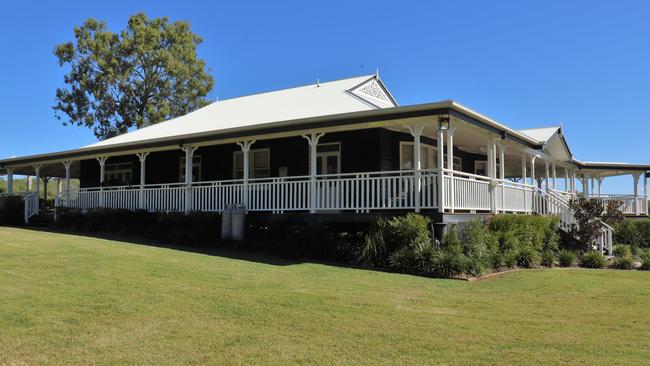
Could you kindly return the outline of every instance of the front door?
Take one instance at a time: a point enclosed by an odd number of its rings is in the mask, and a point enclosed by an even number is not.
[[[324,177],[320,178],[317,188],[317,205],[320,209],[327,210],[336,210],[340,206],[338,183],[335,179],[339,178],[340,170],[340,143],[333,143],[331,144],[319,144],[317,150],[316,165],[317,163],[317,174]]]

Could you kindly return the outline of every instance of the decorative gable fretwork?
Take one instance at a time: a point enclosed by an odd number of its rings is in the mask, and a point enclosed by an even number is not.
[[[392,107],[397,106],[393,99],[389,96],[385,90],[374,77],[350,90],[350,92],[364,100],[377,106],[383,108],[388,107]]]

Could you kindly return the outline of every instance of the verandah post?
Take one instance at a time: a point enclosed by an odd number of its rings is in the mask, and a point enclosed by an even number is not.
[[[248,199],[249,195],[248,188],[249,173],[250,165],[250,150],[251,146],[255,143],[255,140],[245,140],[247,141],[237,142],[237,144],[241,147],[243,154],[243,189],[242,200],[244,205],[248,210]]]
[[[13,194],[13,173],[14,169],[11,167],[9,167],[5,170],[7,170],[7,191],[9,194]]]
[[[63,163],[65,170],[65,197],[66,197],[65,201],[66,207],[69,207],[70,199],[70,170],[72,162],[73,161],[65,161]]]
[[[105,179],[105,164],[108,158],[108,157],[104,156],[102,157],[98,157],[97,160],[99,162],[100,166],[100,188],[99,205],[100,207],[104,207],[104,200],[103,183]]]
[[[439,116],[438,130],[437,137],[437,146],[438,184],[437,194],[438,208],[439,212],[443,214],[445,207],[445,191],[444,168],[444,133],[448,126],[449,120],[449,116]]]
[[[635,215],[639,215],[638,193],[638,184],[640,179],[641,173],[635,173],[633,174],[634,186],[634,203],[635,201],[634,209]]]
[[[192,189],[193,177],[192,173],[193,167],[193,155],[198,147],[194,146],[183,146],[181,150],[185,152],[185,203],[184,212],[189,213],[192,209]]]
[[[556,166],[555,162],[552,162],[552,188],[553,190],[557,190],[557,175]]]
[[[505,199],[505,144],[501,141],[497,143],[499,150],[499,176],[501,187],[501,204],[502,212],[506,212]]]
[[[447,167],[450,172],[449,175],[449,187],[447,187],[450,193],[449,197],[450,197],[449,207],[451,212],[454,213],[455,209],[455,181],[453,171],[454,152],[453,151],[454,140],[453,140],[455,132],[457,127],[451,125],[451,121],[447,133]]]
[[[425,125],[416,125],[414,126],[407,126],[411,134],[414,138],[413,152],[414,170],[414,206],[415,212],[420,212],[421,202],[421,183],[420,179],[421,173],[421,135]]]
[[[522,152],[521,159],[521,178],[522,184],[526,185],[527,168],[526,159],[527,161],[527,156],[525,152]],[[523,195],[524,213],[528,213],[527,196],[527,188],[524,186],[523,189],[524,194]]]
[[[316,213],[316,186],[317,164],[317,148],[318,142],[323,135],[324,137],[324,133],[320,133],[312,132],[311,135],[303,135],[302,137],[308,141],[309,147],[309,158],[310,176],[309,195],[310,203],[309,205],[310,209],[310,213]]]
[[[140,175],[139,198],[139,209],[144,211],[145,207],[144,187],[146,182],[146,159],[150,152],[142,152],[136,154],[140,162]]]

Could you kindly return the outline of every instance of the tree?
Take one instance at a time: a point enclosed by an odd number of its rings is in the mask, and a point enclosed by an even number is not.
[[[574,212],[574,216],[576,220],[577,224],[573,229],[573,234],[580,242],[580,250],[585,251],[591,250],[591,246],[599,236],[603,221],[613,226],[622,219],[623,215],[620,209],[622,202],[619,203],[615,202],[607,205],[607,210],[602,200],[594,199],[589,199],[581,197],[576,199],[571,199],[569,205]]]
[[[75,44],[69,42],[56,46],[54,52],[61,66],[69,66],[69,73],[64,76],[65,87],[56,90],[55,116],[60,120],[67,115],[64,125],[85,126],[92,129],[99,139],[106,139],[126,132],[133,127],[139,128],[188,113],[207,104],[205,97],[215,82],[206,69],[205,62],[197,57],[196,48],[203,40],[191,31],[189,23],[185,21],[169,22],[167,18],[148,19],[145,14],[140,13],[130,17],[126,29],[118,33],[108,32],[106,23],[92,19],[86,20],[81,27],[74,27]]]

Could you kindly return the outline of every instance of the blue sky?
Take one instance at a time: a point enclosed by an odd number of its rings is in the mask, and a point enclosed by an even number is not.
[[[374,72],[378,66],[382,77],[402,105],[453,99],[515,128],[538,127],[563,123],[574,154],[581,160],[649,163],[648,140],[650,133],[650,41],[650,2],[546,1],[542,2],[504,1],[369,1],[275,2],[217,1],[21,1],[3,2],[0,22],[0,158],[75,148],[95,141],[90,129],[63,126],[52,111],[56,87],[62,86],[63,73],[51,51],[56,44],[72,40],[72,28],[90,17],[106,21],[113,31],[123,28],[130,14],[143,11],[150,16],[168,16],[173,20],[190,20],[193,30],[205,39],[198,52],[211,68],[216,81],[211,97],[220,99],[313,82],[317,78],[328,80]],[[606,180],[605,191],[631,191],[632,177]]]

